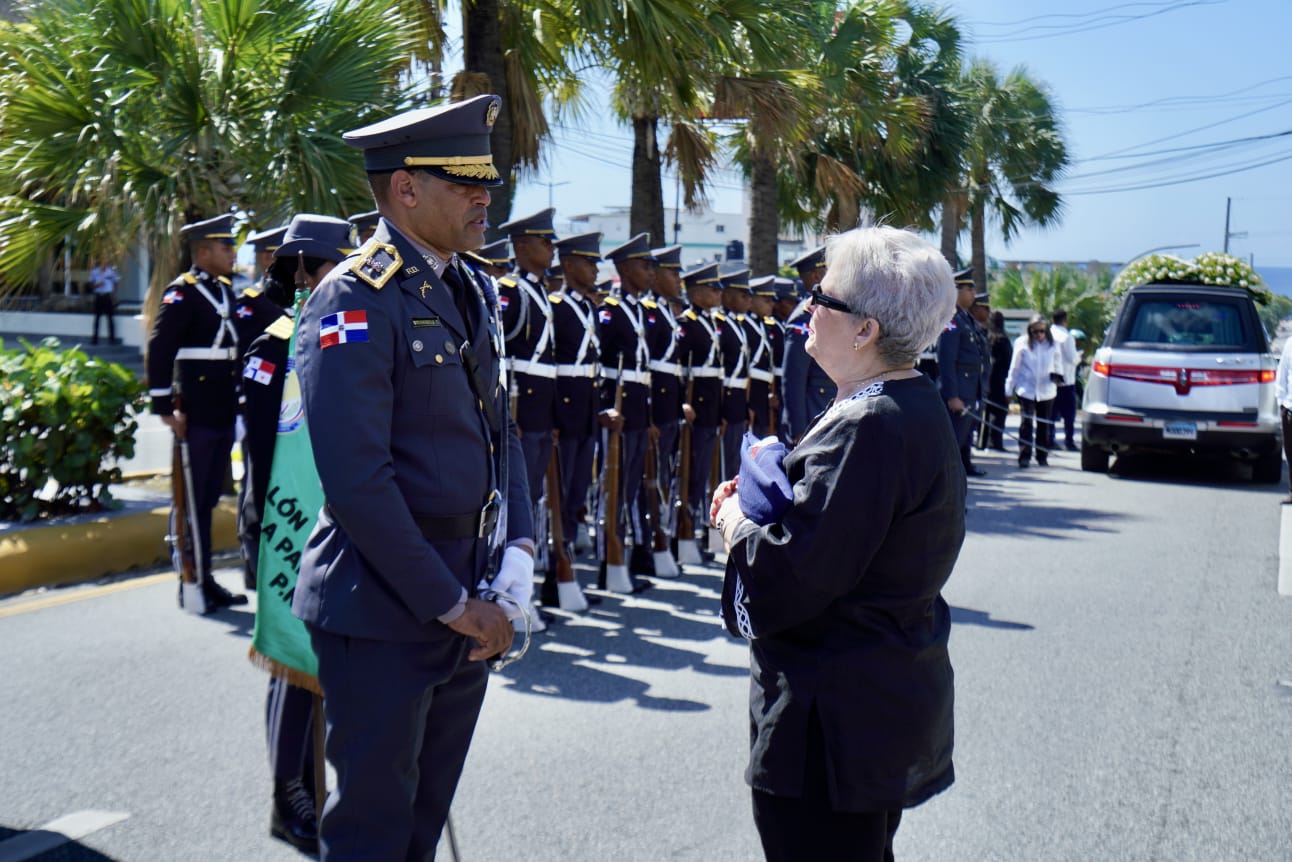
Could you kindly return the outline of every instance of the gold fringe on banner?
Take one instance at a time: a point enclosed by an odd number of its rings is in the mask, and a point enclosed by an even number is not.
[[[248,650],[248,657],[252,664],[277,678],[285,680],[291,685],[306,689],[322,697],[323,693],[317,677],[285,665],[257,651],[254,646]]]

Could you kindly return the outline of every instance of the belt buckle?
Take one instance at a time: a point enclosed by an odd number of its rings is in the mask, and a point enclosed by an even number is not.
[[[478,521],[477,538],[485,539],[491,536],[497,524],[499,513],[498,493],[493,492],[480,511]]]

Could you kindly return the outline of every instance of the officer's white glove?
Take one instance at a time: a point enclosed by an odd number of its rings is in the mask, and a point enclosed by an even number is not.
[[[532,605],[534,561],[532,556],[526,551],[518,547],[508,547],[504,551],[498,573],[489,587],[497,592],[505,593],[515,600],[516,604],[505,600],[498,603],[510,620],[523,619],[521,608],[528,608]]]

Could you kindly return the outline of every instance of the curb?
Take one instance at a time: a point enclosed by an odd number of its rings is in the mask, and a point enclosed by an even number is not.
[[[7,532],[0,536],[0,596],[36,588],[77,583],[135,568],[144,568],[171,563],[170,551],[164,539],[169,530],[169,505],[137,513],[103,517],[67,525],[38,526]],[[236,499],[222,498],[213,513],[212,530],[213,553],[228,551],[238,548]]]

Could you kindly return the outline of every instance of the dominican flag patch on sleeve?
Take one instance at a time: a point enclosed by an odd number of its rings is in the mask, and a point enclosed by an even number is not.
[[[320,347],[327,348],[338,344],[369,341],[366,310],[338,312],[324,316],[320,321]]]
[[[163,295],[162,302],[164,304],[172,304],[180,302],[183,300],[183,295],[178,289],[170,289]]]
[[[498,296],[498,307],[504,311],[508,308],[510,301],[509,297],[500,293]]]
[[[243,376],[261,384],[268,385],[271,381],[276,368],[275,364],[258,357],[248,357]]]
[[[608,309],[601,309],[598,313],[598,319],[601,324],[610,324],[613,318],[612,312]]]
[[[253,309],[250,305],[242,304],[237,305],[236,313],[239,319],[247,319],[252,317],[254,313]]]
[[[952,332],[957,330],[957,325],[954,319],[950,320],[944,328],[944,332]]]

